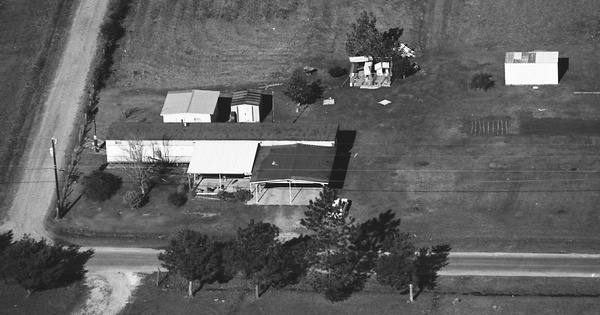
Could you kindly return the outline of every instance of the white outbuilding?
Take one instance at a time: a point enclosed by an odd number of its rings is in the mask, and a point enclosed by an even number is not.
[[[161,113],[164,123],[209,123],[215,121],[217,112],[217,103],[220,95],[220,91],[196,90],[189,90],[185,91],[170,91],[167,95]]]
[[[235,114],[236,122],[246,122],[259,123],[260,121],[261,100],[262,96],[261,91],[259,90],[248,89],[234,92],[233,94],[231,106],[231,112]]]
[[[531,52],[507,52],[505,56],[505,85],[554,85],[558,84],[559,78],[559,69],[558,65],[559,57],[559,52],[555,51],[535,51]]]

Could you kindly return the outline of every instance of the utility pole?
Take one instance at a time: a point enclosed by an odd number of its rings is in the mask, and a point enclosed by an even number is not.
[[[94,142],[94,148],[96,153],[99,152],[99,149],[97,135],[95,115],[94,116],[93,120],[94,128],[94,138],[93,136]]]
[[[58,177],[58,171],[57,167],[56,156],[55,145],[57,142],[55,138],[52,138],[51,141],[52,141],[52,145],[50,149],[50,153],[53,158],[54,169],[54,173],[56,189],[57,204],[56,205],[56,218],[59,219],[60,217],[60,195]]]
[[[272,123],[274,123],[274,91],[271,91],[272,99]]]

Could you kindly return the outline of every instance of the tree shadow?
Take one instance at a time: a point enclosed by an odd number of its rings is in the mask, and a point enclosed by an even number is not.
[[[559,84],[560,82],[564,76],[567,71],[569,67],[569,58],[567,57],[560,57],[562,58],[558,58],[558,80]]]
[[[349,163],[351,156],[350,151],[352,148],[356,138],[356,131],[352,130],[339,130],[337,136],[337,149],[335,158],[333,164],[332,171],[330,179],[330,184],[329,186],[333,189],[343,189]]]

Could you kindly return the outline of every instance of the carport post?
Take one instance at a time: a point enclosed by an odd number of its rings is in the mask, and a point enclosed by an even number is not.
[[[289,183],[289,191],[290,205],[292,204],[292,200],[291,185],[291,181],[287,182]]]

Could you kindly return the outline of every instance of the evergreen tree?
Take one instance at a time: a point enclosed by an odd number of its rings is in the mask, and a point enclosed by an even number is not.
[[[287,276],[287,262],[282,252],[281,244],[276,238],[279,234],[279,229],[273,224],[261,222],[255,223],[252,219],[247,227],[238,229],[237,236],[232,245],[229,252],[229,256],[234,268],[242,273],[246,279],[251,280],[255,287],[255,293],[257,299],[260,294],[259,290],[261,285],[269,286],[279,281]]]
[[[216,241],[204,234],[188,229],[184,229],[178,233],[176,237],[170,240],[169,244],[166,250],[158,255],[159,260],[163,261],[162,266],[168,269],[169,271],[180,275],[189,281],[188,286],[188,296],[193,296],[193,281],[199,281],[200,287],[196,290],[200,290],[204,284],[227,280],[224,267],[223,254],[224,244]]]
[[[351,31],[347,34],[346,51],[349,56],[367,56],[384,57],[385,55],[383,44],[384,44],[382,33],[376,27],[377,20],[372,12],[362,11],[356,22],[351,24]]]
[[[383,285],[388,285],[401,292],[405,292],[408,288],[409,284],[416,284],[416,261],[415,248],[410,239],[408,234],[398,234],[387,239],[383,247],[383,251],[377,260],[375,271],[379,283]]]
[[[3,262],[4,278],[8,280],[13,281],[27,289],[29,293],[42,290],[64,286],[82,279],[86,272],[84,268],[86,263],[93,255],[93,250],[87,250],[80,253],[80,246],[71,246],[65,247],[54,244],[48,244],[45,239],[38,241],[25,235],[22,239],[13,243],[3,251]]]

